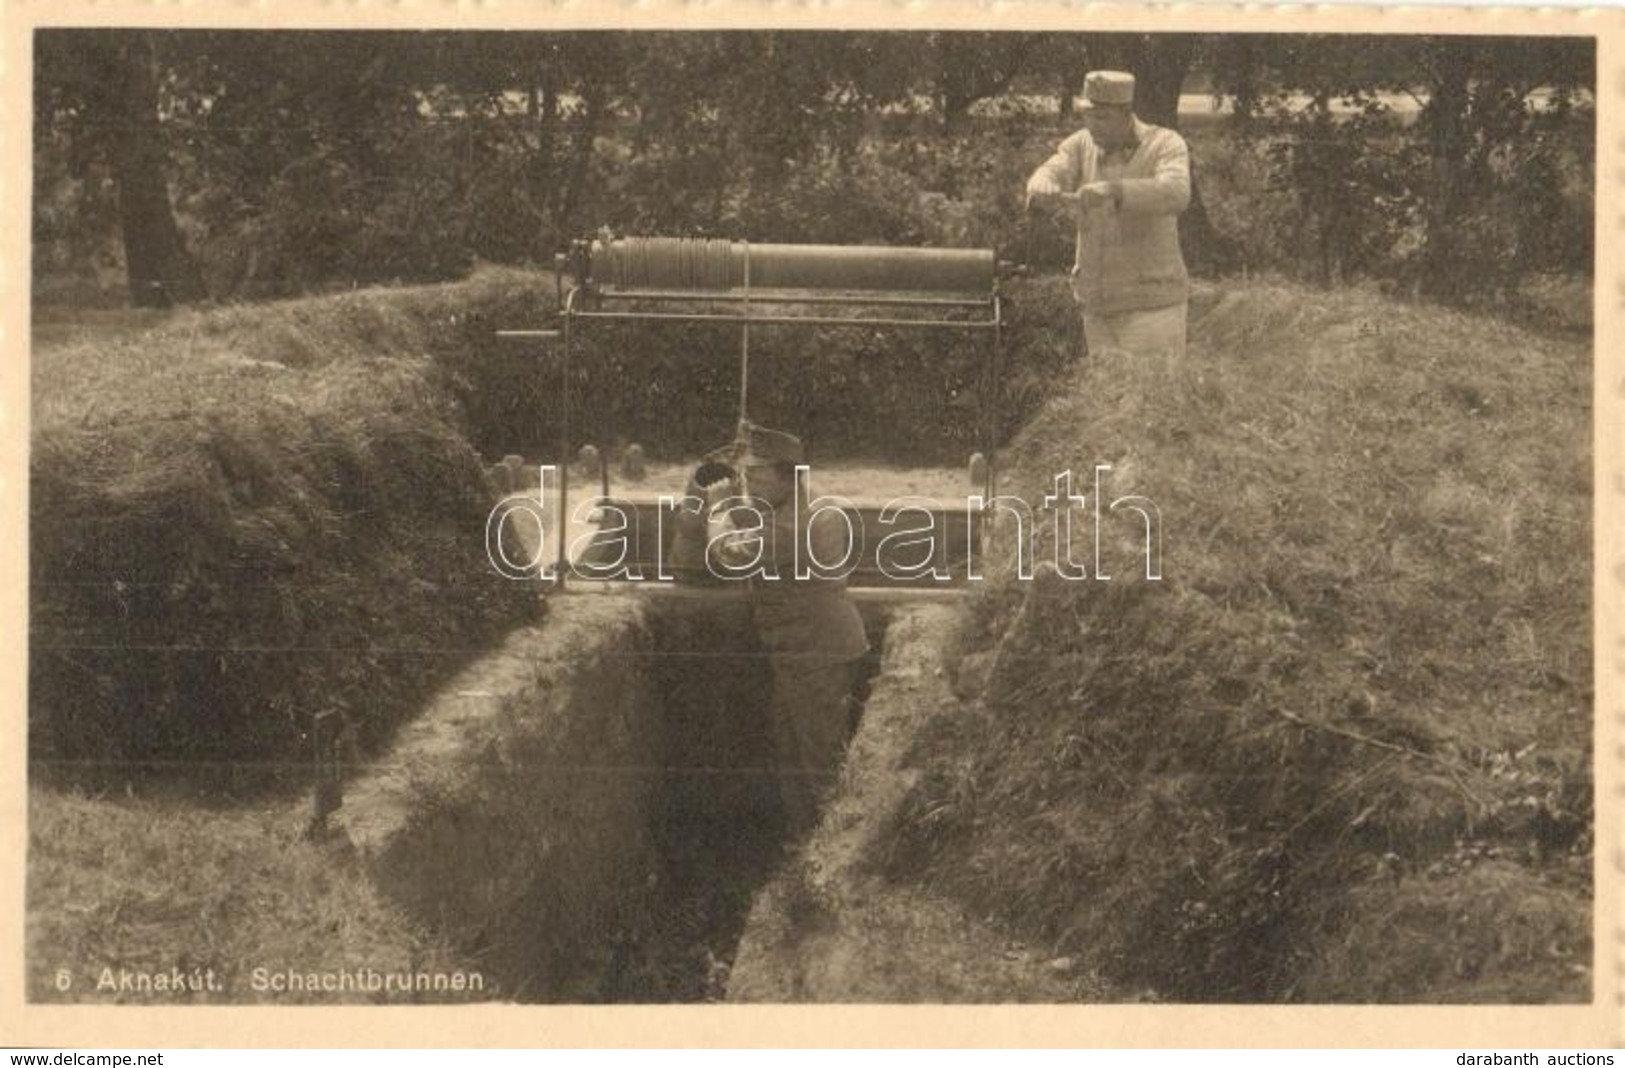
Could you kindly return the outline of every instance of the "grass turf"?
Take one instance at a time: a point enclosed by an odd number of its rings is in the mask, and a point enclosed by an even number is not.
[[[1140,519],[1110,512],[1102,522],[1107,580],[1066,581],[1042,565],[1032,583],[1004,577],[981,591],[962,632],[957,683],[977,712],[928,724],[915,755],[925,774],[888,841],[886,863],[895,877],[934,885],[1060,952],[1086,954],[1104,974],[1181,1001],[1568,1001],[1588,998],[1591,912],[1590,350],[1572,335],[1549,336],[1364,291],[1322,292],[1264,282],[1230,287],[1195,327],[1189,360],[1173,370],[1103,352],[1076,366],[1009,450],[1004,486],[1034,502],[1069,468],[1087,489],[1092,466],[1108,462],[1106,497],[1142,493],[1161,509],[1164,579],[1145,581]],[[1088,560],[1088,524],[1078,524],[1079,559]],[[1066,298],[1058,286],[1046,296],[1058,316]],[[1041,560],[1054,538],[1053,522],[1039,536]]]
[[[288,806],[241,806],[221,811],[185,798],[86,795],[72,791],[36,789],[30,793],[28,890],[30,905],[25,926],[26,987],[31,1001],[80,1003],[388,1003],[474,999],[499,995],[482,972],[483,991],[414,995],[366,989],[287,989],[286,972],[337,976],[342,972],[451,974],[468,966],[444,941],[385,898],[348,853],[300,838],[298,817]],[[167,984],[178,971],[184,984],[177,989],[136,987],[138,974]]]
[[[1072,312],[1058,284],[1015,285],[1009,385],[1020,406],[1044,404],[1009,450],[1004,487],[1037,501],[1057,471],[1112,463],[1108,492],[1152,497],[1165,519],[1164,581],[1137,581],[1137,531],[1119,516],[1107,521],[1110,582],[991,581],[965,624],[955,685],[976,699],[977,715],[931,723],[917,750],[926,775],[890,839],[889,865],[1129,984],[1185,1000],[1555,1001],[1586,997],[1590,914],[1589,353],[1582,343],[1356,291],[1331,294],[1269,283],[1228,287],[1195,330],[1190,363],[1170,374],[1107,352],[1061,370]],[[479,358],[491,324],[534,319],[536,277],[495,271],[466,284],[176,315],[121,343],[79,337],[35,356],[30,732],[38,769],[77,759],[106,760],[127,780],[144,759],[238,775],[241,761],[283,768],[311,711],[337,704],[378,739],[452,663],[510,615],[509,588],[485,586],[483,553],[469,529],[486,498],[470,436],[524,413],[503,410],[502,369]],[[30,902],[77,900],[84,908],[30,910],[30,969],[47,969],[62,945],[100,946],[96,959],[140,959],[116,893],[79,892],[137,823],[177,827],[191,815],[143,808],[166,801],[145,782],[130,801],[35,791]],[[241,842],[233,815],[189,830],[197,849],[228,857]],[[230,880],[197,907],[225,909]]]
[[[146,329],[83,337],[35,353],[30,519],[30,748],[37,772],[121,776],[186,764],[189,775],[220,772],[224,782],[285,776],[317,711],[343,711],[364,742],[377,743],[432,685],[526,612],[532,593],[497,577],[484,556],[484,522],[493,498],[458,395],[472,340],[489,333],[478,317],[532,301],[538,279],[515,272],[490,272],[462,285],[342,295],[268,306],[180,312]]]

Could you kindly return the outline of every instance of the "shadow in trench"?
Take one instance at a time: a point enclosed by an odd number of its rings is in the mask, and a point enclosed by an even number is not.
[[[775,872],[790,848],[777,788],[769,718],[770,667],[741,604],[715,602],[652,613],[653,649],[648,676],[663,705],[660,786],[650,824],[659,857],[650,908],[617,944],[600,994],[612,1002],[696,1002],[723,999],[730,967],[756,893]],[[863,697],[878,666],[882,626],[870,622],[871,653],[860,672],[852,727],[855,731]]]

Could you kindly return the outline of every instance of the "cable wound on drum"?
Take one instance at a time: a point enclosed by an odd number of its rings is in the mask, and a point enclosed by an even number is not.
[[[988,293],[994,288],[995,262],[992,250],[774,244],[750,244],[717,239],[631,237],[593,243],[591,273],[597,284],[619,290],[723,290],[745,288],[760,289]]]

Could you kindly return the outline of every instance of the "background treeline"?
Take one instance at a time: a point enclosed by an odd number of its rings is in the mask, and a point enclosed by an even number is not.
[[[1066,228],[1023,216],[1022,179],[1079,120],[1069,112],[1086,68],[1117,67],[1137,73],[1141,116],[1185,131],[1197,165],[1198,202],[1183,220],[1188,258],[1204,273],[1267,269],[1329,285],[1366,276],[1440,300],[1508,302],[1538,278],[1588,275],[1592,265],[1595,51],[1591,38],[1033,33],[737,32],[472,33],[44,30],[35,35],[34,271],[37,297],[85,300],[100,292],[145,305],[282,296],[341,285],[457,277],[476,260],[545,263],[570,238],[608,226],[619,232],[737,236],[758,240],[978,245],[1049,270],[1068,260]]]

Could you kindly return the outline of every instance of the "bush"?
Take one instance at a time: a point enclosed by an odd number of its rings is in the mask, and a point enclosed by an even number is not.
[[[1424,123],[1391,112],[1375,99],[1357,96],[1341,102],[1347,110],[1333,112],[1331,99],[1306,108],[1284,101],[1246,126],[1218,125],[1191,134],[1193,162],[1215,230],[1234,244],[1240,262],[1253,271],[1272,271],[1325,286],[1375,278],[1398,292],[1415,293],[1423,282],[1433,176]],[[1555,272],[1589,278],[1593,261],[1592,116],[1588,107],[1526,111],[1521,105],[1509,110],[1508,125],[1485,130],[1465,166],[1452,209],[1451,290],[1461,302],[1502,309],[1526,287]]]

